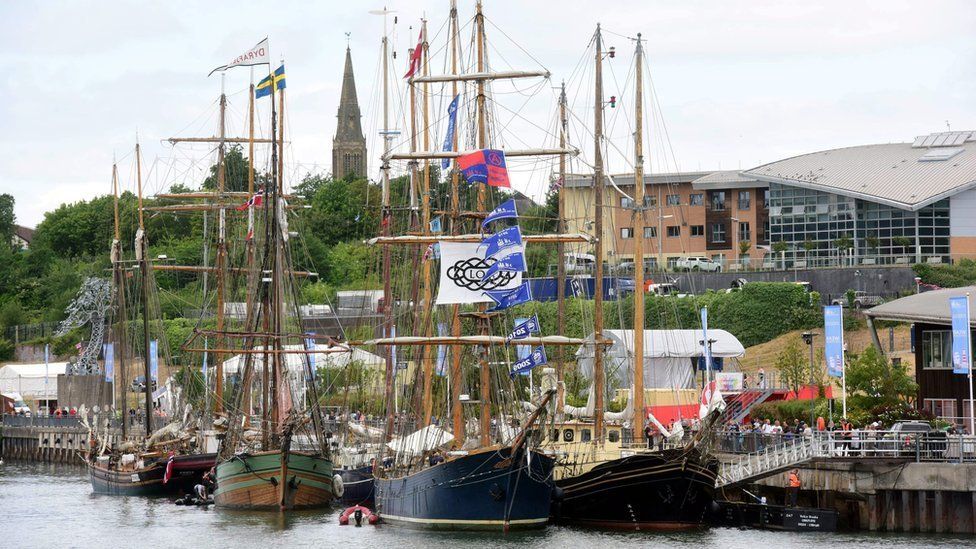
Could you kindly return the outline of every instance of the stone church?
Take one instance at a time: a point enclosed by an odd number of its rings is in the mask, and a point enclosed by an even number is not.
[[[347,46],[341,96],[337,116],[337,130],[333,141],[332,160],[332,173],[335,178],[341,178],[351,175],[358,178],[367,178],[367,156],[366,143],[361,124],[361,113],[358,103],[350,50]]]

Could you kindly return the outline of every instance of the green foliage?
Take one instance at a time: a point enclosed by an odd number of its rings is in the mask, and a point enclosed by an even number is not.
[[[747,240],[743,240],[738,243],[739,256],[746,256],[749,252],[752,246],[751,242]]]
[[[870,346],[859,355],[849,356],[846,371],[846,379],[849,403],[866,411],[883,406],[891,406],[913,401],[917,394],[918,386],[903,363],[896,365],[889,361],[875,346]]]
[[[802,384],[809,378],[809,366],[800,347],[795,340],[791,340],[780,352],[776,358],[775,365],[780,374],[781,379],[792,391],[797,392]]]
[[[801,244],[806,252],[810,252],[814,250],[818,247],[818,243],[809,238],[808,238]]]
[[[845,292],[845,296],[847,303],[848,307],[854,308],[856,294],[855,290],[849,289]]]
[[[0,306],[0,326],[13,326],[27,323],[27,317],[22,307],[18,301],[11,300]]]
[[[14,231],[15,218],[14,207],[15,202],[12,195],[4,193],[0,195],[0,240],[0,247],[9,248]]]
[[[363,179],[334,179],[317,176],[308,176],[297,186],[297,192],[305,197],[311,209],[303,213],[305,234],[314,234],[325,246],[332,246],[341,242],[363,239],[374,236],[378,233],[380,225],[380,203],[381,193],[379,187]]]
[[[789,246],[787,242],[783,241],[776,241],[771,244],[771,250],[776,253],[779,254],[786,251]]]
[[[10,341],[4,338],[0,337],[0,361],[6,361],[10,360],[14,358],[15,350],[15,345]]]
[[[334,245],[327,254],[327,268],[324,277],[326,282],[335,286],[350,289],[366,289],[378,287],[380,283],[377,275],[378,269],[379,251],[377,247],[368,245],[358,242],[341,242]]]
[[[844,234],[834,240],[834,246],[840,250],[847,250],[853,248],[854,244],[853,240],[850,235]]]
[[[240,146],[234,146],[226,152],[224,158],[224,190],[232,192],[246,192],[248,188],[248,160],[244,155]],[[217,188],[219,176],[219,164],[215,164],[210,167],[209,174],[202,184],[202,189],[213,190]],[[255,184],[256,188],[263,184],[265,178],[261,178],[255,170]]]
[[[916,275],[921,278],[923,283],[937,285],[945,288],[966,286],[976,284],[976,261],[969,259],[961,259],[953,264],[934,265],[928,264],[916,264],[912,267]]]

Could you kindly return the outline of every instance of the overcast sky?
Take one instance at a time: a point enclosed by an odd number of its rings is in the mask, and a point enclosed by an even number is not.
[[[485,0],[485,10],[493,26],[487,31],[497,48],[496,69],[507,63],[531,69],[541,65],[552,72],[554,84],[565,78],[582,87],[580,72],[571,78],[598,21],[606,28],[605,41],[621,53],[606,73],[610,88],[626,79],[633,43],[625,38],[643,32],[650,69],[670,139],[650,148],[673,153],[678,169],[743,169],[800,153],[861,144],[911,140],[914,136],[947,129],[976,129],[976,4],[970,1],[791,2],[783,1]],[[273,57],[287,60],[290,158],[300,171],[329,171],[346,38],[348,32],[374,169],[379,98],[375,90],[383,19],[367,12],[384,4],[355,1],[238,2],[45,1],[0,3],[0,19],[6,22],[0,41],[0,191],[15,195],[19,223],[34,226],[56,205],[109,192],[112,155],[122,158],[123,178],[129,181],[132,148],[137,132],[144,147],[151,192],[195,173],[187,152],[177,153],[160,141],[168,136],[212,134],[220,77],[206,74],[268,35]],[[418,20],[426,13],[433,35],[446,19],[448,1],[388,0],[385,5],[397,11],[395,71],[402,74]],[[243,133],[248,68],[227,73],[230,132]],[[547,84],[543,102],[520,113],[544,126],[550,122],[551,93]],[[461,20],[471,18],[474,2],[460,1]],[[670,168],[650,155],[652,170]],[[628,170],[623,162],[611,163],[611,170]],[[507,42],[499,28],[518,44]]]

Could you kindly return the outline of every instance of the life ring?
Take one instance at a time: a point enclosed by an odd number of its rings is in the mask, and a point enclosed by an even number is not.
[[[565,442],[572,442],[574,439],[574,431],[571,429],[565,429],[563,434],[563,438]]]
[[[340,516],[339,519],[339,525],[348,525],[350,521],[350,517],[354,515],[358,510],[361,514],[361,516],[367,520],[368,524],[376,524],[379,520],[379,516],[366,507],[358,505],[347,508]]]
[[[340,498],[344,495],[344,484],[341,475],[335,474],[333,477],[332,487],[333,493],[335,497]]]

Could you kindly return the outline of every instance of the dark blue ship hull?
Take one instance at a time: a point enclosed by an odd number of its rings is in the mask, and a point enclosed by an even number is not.
[[[495,450],[485,450],[470,455],[453,458],[447,461],[401,477],[391,478],[376,478],[375,483],[375,503],[381,519],[385,522],[423,528],[448,529],[497,530],[540,528],[546,525],[551,508],[553,458],[532,450],[531,459],[527,461],[525,449],[521,449],[512,455],[511,448],[506,447]]]
[[[359,505],[372,506],[374,490],[373,466],[366,466],[354,469],[342,469],[338,471],[342,478],[344,490],[343,495],[340,499],[344,503],[355,505]]]

